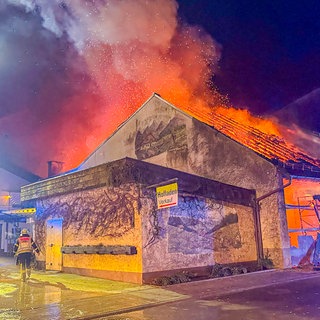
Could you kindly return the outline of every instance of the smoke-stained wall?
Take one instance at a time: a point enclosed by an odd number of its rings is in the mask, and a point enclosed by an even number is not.
[[[194,119],[192,128],[189,132],[188,137],[188,172],[198,174],[219,181],[229,184],[256,190],[258,198],[282,186],[283,181],[281,176],[274,165],[260,156],[250,149],[227,137],[218,131]],[[285,205],[283,192],[280,191],[268,197],[259,203],[264,252],[266,256],[269,255],[277,266],[287,267],[291,265],[290,248],[287,225]]]
[[[154,94],[135,114],[119,127],[117,131],[86,159],[79,169],[87,168],[126,156],[134,158],[198,175],[233,185],[257,190],[257,197],[262,196],[282,185],[282,180],[277,171],[275,166],[248,148],[236,142],[222,134],[217,130],[195,119],[171,105],[160,97]],[[276,265],[286,267],[291,265],[290,250],[283,194],[281,192],[270,196],[261,202],[261,217],[263,244],[266,253],[270,255]]]
[[[189,195],[180,195],[177,207],[159,210],[152,209],[152,203],[149,203],[149,207],[146,212],[142,212],[143,226],[143,264],[144,272],[152,274],[161,271],[187,268],[186,266],[198,267],[209,266],[216,264],[228,264],[252,261],[257,260],[257,250],[255,240],[255,228],[252,209],[247,207],[201,197]]]
[[[108,162],[127,157],[154,163],[167,167],[174,168],[184,171],[188,171],[188,153],[187,132],[192,129],[192,118],[169,104],[165,102],[156,95],[153,95],[137,112],[119,127],[117,131],[113,134],[101,145],[80,165],[79,169],[84,169]]]

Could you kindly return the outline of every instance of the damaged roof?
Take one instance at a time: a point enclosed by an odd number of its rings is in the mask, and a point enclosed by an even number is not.
[[[270,161],[276,165],[283,167],[290,173],[299,175],[303,175],[307,174],[313,176],[320,176],[320,161],[308,155],[298,148],[281,137],[271,134],[264,133],[258,129],[246,124],[240,123],[231,118],[216,112],[206,115],[203,113],[196,114],[193,109],[192,113],[201,121],[211,126],[228,137],[249,148]]]

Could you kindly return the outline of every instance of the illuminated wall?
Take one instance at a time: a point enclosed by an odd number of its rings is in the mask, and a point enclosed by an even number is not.
[[[293,177],[291,185],[285,189],[285,200],[287,207],[287,217],[290,240],[291,245],[297,247],[299,246],[298,241],[298,237],[302,235],[311,235],[315,240],[319,227],[319,223],[312,204],[313,200],[313,195],[320,195],[320,179],[313,178],[299,177]]]
[[[115,245],[120,246],[130,245],[137,247],[137,254],[131,255],[91,254],[63,254],[63,270],[70,270],[81,274],[100,274],[108,278],[113,279],[140,283],[142,279],[141,236],[141,221],[138,209],[138,189],[132,185],[125,185],[116,188],[110,187],[98,188],[80,192],[76,192],[43,200],[37,202],[36,238],[45,259],[46,251],[46,223],[48,219],[63,218],[63,246],[95,246],[99,245],[110,246]]]
[[[10,207],[10,195],[8,191],[0,191],[0,209],[2,209],[6,210],[10,208],[9,205]]]

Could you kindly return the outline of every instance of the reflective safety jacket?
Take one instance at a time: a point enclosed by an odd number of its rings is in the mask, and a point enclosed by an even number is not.
[[[31,237],[27,234],[20,235],[16,242],[14,248],[14,253],[16,254],[25,253],[29,252],[30,253],[34,251],[39,252],[39,249],[38,249],[36,244]]]

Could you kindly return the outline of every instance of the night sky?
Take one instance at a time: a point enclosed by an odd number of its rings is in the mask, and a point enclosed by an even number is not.
[[[0,0],[0,158],[6,158],[38,174],[45,175],[47,161],[63,161],[66,169],[77,166],[155,91],[176,106],[192,106],[201,109],[205,104],[212,108],[224,104],[240,109],[245,109],[260,117],[276,116],[279,121],[290,127],[297,125],[310,131],[320,131],[319,103],[320,99],[320,1],[293,1],[191,0],[187,1],[163,0],[98,0],[69,1],[51,0]]]
[[[320,88],[320,1],[273,1],[217,0],[213,1],[199,0],[189,0],[187,1],[179,1],[180,7],[179,11],[182,18],[190,23],[199,24],[217,40],[222,46],[222,54],[219,73],[215,75],[215,82],[223,93],[228,94],[232,103],[240,107],[245,107],[257,114],[271,113]],[[320,92],[314,92],[312,98],[316,105],[307,105],[313,115],[313,119],[308,119],[308,110],[302,110],[301,114],[311,128],[320,131],[319,114]]]

